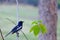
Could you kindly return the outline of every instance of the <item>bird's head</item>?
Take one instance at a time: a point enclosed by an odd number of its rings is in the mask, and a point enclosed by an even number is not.
[[[23,23],[25,21],[20,21],[17,23]]]
[[[18,25],[22,26],[24,21],[20,21],[19,20]]]

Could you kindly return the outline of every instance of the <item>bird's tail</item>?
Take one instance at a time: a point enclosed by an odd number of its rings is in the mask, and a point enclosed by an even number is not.
[[[10,32],[6,35],[4,36],[6,37],[12,32]]]

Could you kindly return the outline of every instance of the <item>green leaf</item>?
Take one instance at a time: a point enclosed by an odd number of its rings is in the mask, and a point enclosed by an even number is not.
[[[38,24],[38,22],[37,21],[33,21],[32,24]]]
[[[31,33],[33,31],[35,36],[37,36],[39,34],[40,30],[39,26],[38,25],[34,25],[30,30]]]
[[[44,24],[40,24],[41,31],[43,34],[47,33],[47,30],[45,25]]]
[[[31,33],[34,29],[34,25],[30,30]]]
[[[37,36],[40,32],[40,28],[39,27],[35,27],[34,30],[34,35]]]

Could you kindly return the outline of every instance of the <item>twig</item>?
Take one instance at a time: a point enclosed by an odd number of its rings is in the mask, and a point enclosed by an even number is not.
[[[25,36],[26,40],[28,40],[27,36],[25,34],[22,30],[20,30],[23,34]],[[14,21],[13,21],[8,18],[5,18],[10,21],[14,24],[16,25]]]
[[[1,34],[2,40],[4,40],[4,38],[1,30],[0,28],[0,32]]]
[[[12,23],[16,25],[17,24],[8,18],[5,18],[8,20],[12,22]]]
[[[20,33],[16,32],[17,38],[17,40],[19,40],[19,34]]]
[[[18,15],[19,11],[18,0],[16,0],[16,10],[17,20],[17,24],[19,20],[19,13]]]
[[[24,32],[21,30],[21,31],[27,40],[28,40],[28,39]]]

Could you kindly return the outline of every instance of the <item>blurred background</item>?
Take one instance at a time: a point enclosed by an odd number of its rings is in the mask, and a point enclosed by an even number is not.
[[[29,32],[29,31],[31,27],[31,23],[33,20],[37,20],[38,18],[38,13],[39,13],[38,9],[39,11],[38,6],[38,0],[18,0],[19,4],[19,20],[23,20],[24,21],[23,28],[24,29],[22,29],[28,38],[30,40],[38,40],[38,37],[35,37],[34,34]],[[17,20],[16,14],[17,16],[16,11],[16,0],[0,0],[0,27],[2,30],[3,35],[5,36],[15,25],[11,22],[6,19],[7,18],[11,19],[12,20],[13,20],[16,24]],[[59,22],[60,18],[60,0],[58,0],[58,10],[57,15],[58,13],[58,19],[57,32],[57,40],[60,40],[60,20]],[[4,39],[7,40],[16,40],[16,34],[11,35],[11,33],[9,36]],[[19,31],[20,35],[19,33],[19,39],[22,40],[26,40],[23,34]],[[0,40],[2,40],[1,36],[0,35]]]

